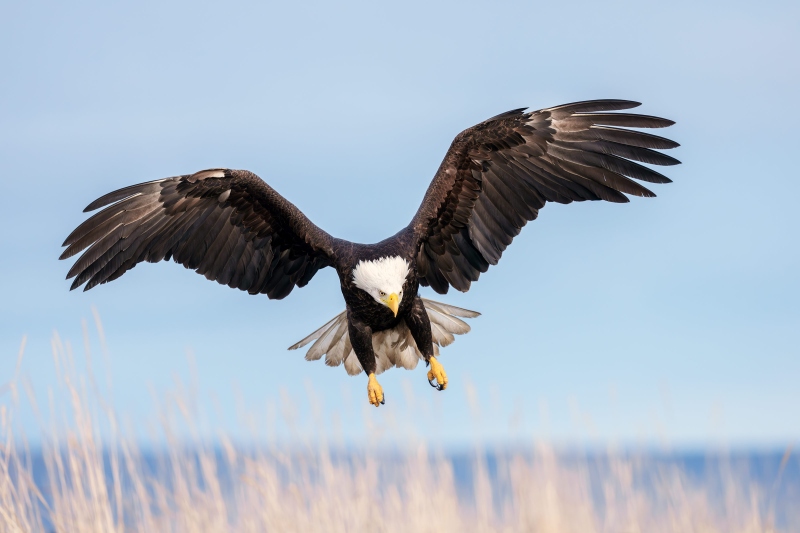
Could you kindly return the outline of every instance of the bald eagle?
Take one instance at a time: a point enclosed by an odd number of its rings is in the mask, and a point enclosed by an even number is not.
[[[669,178],[635,161],[656,165],[674,165],[680,162],[654,149],[670,149],[679,145],[665,138],[625,128],[662,128],[675,123],[659,117],[613,112],[637,107],[640,103],[622,100],[596,100],[579,102],[528,112],[523,108],[505,112],[463,131],[454,139],[410,224],[392,237],[375,244],[359,244],[332,237],[252,172],[244,170],[214,169],[137,184],[106,194],[88,205],[84,212],[105,208],[78,226],[65,240],[61,260],[85,250],[69,271],[73,289],[85,284],[84,291],[118,278],[142,261],[173,260],[217,283],[274,299],[283,299],[297,286],[304,287],[322,267],[335,267],[347,309],[290,349],[296,349],[315,341],[305,356],[309,361],[323,357],[329,366],[344,366],[349,375],[367,372],[369,402],[377,407],[384,403],[384,393],[375,376],[392,366],[413,369],[421,358],[429,366],[428,383],[442,391],[449,383],[438,357],[438,349],[471,329],[462,319],[476,317],[479,313],[419,297],[420,284],[444,295],[452,287],[463,292],[495,263],[527,222],[535,219],[546,202],[566,203],[588,200],[628,202],[626,194],[653,198],[654,194],[634,180],[668,184]]]

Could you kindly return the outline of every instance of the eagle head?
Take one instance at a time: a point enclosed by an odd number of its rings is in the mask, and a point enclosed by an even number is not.
[[[409,261],[397,256],[392,257],[384,257],[374,260],[365,260],[359,261],[353,271],[353,283],[360,289],[371,295],[378,303],[389,307],[396,317],[403,297],[403,286],[410,269]]]

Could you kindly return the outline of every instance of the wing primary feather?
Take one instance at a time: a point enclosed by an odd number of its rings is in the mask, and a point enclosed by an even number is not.
[[[623,127],[650,128],[664,128],[675,124],[674,121],[653,116],[623,113],[576,113],[563,120],[577,125],[582,125],[587,128],[593,125],[599,125]]]
[[[161,184],[169,181],[178,179],[181,177],[168,178],[156,180],[122,188],[107,194],[97,199],[88,205],[83,211],[88,212],[92,211],[110,204],[137,194],[145,194],[149,192],[153,192],[160,191]]]
[[[645,148],[621,144],[614,142],[602,141],[588,142],[562,143],[560,142],[553,143],[566,148],[570,148],[617,156],[650,164],[665,166],[670,166],[680,164],[680,161],[672,157],[657,151]]]
[[[604,140],[632,146],[654,149],[671,149],[679,147],[679,143],[666,138],[645,132],[600,125],[593,125],[589,128],[570,132],[557,132],[554,136],[555,139],[567,142],[574,142]]]
[[[84,291],[88,291],[101,281],[96,276],[123,249],[128,244],[149,227],[149,223],[157,216],[153,214],[148,219],[143,221],[138,225],[134,227],[130,226],[126,227],[122,226],[103,240],[103,244],[98,247],[90,257],[94,258],[91,261],[85,260],[85,266],[76,277],[71,287],[71,291],[87,281],[91,281],[84,287]],[[93,248],[90,248],[73,268],[79,264],[89,252]]]
[[[637,179],[654,183],[669,183],[672,181],[665,176],[651,169],[639,164],[617,156],[567,148],[560,146],[554,145],[550,147],[554,156],[581,165],[598,167]]]
[[[117,216],[112,217],[101,225],[99,225],[73,242],[62,254],[58,259],[64,259],[75,255],[93,243],[101,239],[119,227],[134,224],[138,221],[144,219],[153,213],[161,210],[159,205],[150,203],[133,210],[120,212]]]
[[[562,114],[567,115],[575,113],[584,113],[602,111],[615,111],[629,109],[637,107],[642,103],[633,101],[613,99],[605,99],[603,100],[596,100],[584,101],[561,105],[541,110],[553,114]]]
[[[62,246],[72,245],[83,237],[97,228],[103,226],[113,219],[122,215],[126,212],[134,211],[152,206],[154,199],[158,196],[155,194],[143,195],[137,192],[136,195],[106,208],[92,216],[77,227],[65,240]]]
[[[619,203],[624,203],[629,200],[622,193],[631,194],[642,197],[655,197],[654,193],[640,184],[617,173],[604,169],[579,165],[561,159],[557,164],[563,171],[571,173],[575,180],[579,180],[602,200]]]

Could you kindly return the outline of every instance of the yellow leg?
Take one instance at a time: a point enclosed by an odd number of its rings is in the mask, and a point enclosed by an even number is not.
[[[448,382],[446,374],[443,367],[434,356],[431,356],[429,361],[430,365],[430,369],[427,375],[429,383],[440,391],[446,389]],[[436,380],[436,384],[434,384],[434,379]]]
[[[369,378],[368,385],[368,392],[369,402],[373,405],[377,407],[385,402],[383,391],[381,386],[378,382],[376,378],[374,373],[370,373],[368,377]]]

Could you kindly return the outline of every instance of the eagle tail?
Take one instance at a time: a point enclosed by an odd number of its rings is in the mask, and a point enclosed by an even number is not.
[[[309,361],[321,359],[324,354],[326,366],[339,366],[343,363],[348,374],[357,375],[363,370],[350,343],[349,337],[346,310],[303,339],[290,347],[289,350],[299,349],[314,341],[304,358]],[[401,322],[397,327],[373,334],[373,347],[376,357],[377,368],[375,373],[379,374],[393,366],[409,369],[413,369],[423,357],[405,323]],[[455,339],[454,335],[461,335],[470,332],[470,326],[461,318],[476,318],[480,313],[427,299],[421,298],[429,318],[434,345],[434,355],[439,356],[439,347],[449,346]]]

